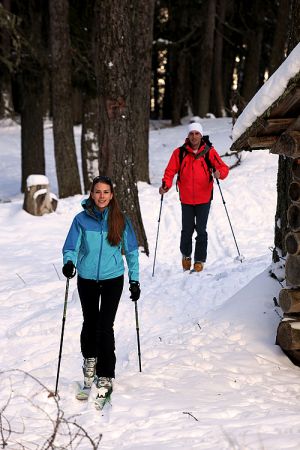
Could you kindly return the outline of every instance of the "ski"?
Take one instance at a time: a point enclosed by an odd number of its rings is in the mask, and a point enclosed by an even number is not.
[[[88,400],[91,390],[91,388],[86,388],[82,386],[78,381],[77,383],[77,391],[75,396],[77,400],[84,401],[84,400]]]

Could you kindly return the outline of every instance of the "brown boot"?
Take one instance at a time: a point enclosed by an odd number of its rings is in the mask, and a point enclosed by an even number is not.
[[[196,261],[194,264],[194,271],[196,272],[200,272],[202,271],[204,267],[204,263],[200,262],[201,261]]]
[[[184,271],[190,270],[191,268],[191,258],[189,257],[183,257],[182,260],[182,266]]]

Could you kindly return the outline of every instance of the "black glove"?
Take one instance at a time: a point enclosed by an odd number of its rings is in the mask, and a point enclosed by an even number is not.
[[[76,274],[76,269],[72,261],[69,260],[63,267],[62,270],[63,275],[67,278],[69,279],[73,278]]]
[[[141,294],[140,286],[139,282],[135,281],[130,281],[130,285],[129,289],[131,293],[130,299],[131,298],[135,303],[140,297],[140,292]]]

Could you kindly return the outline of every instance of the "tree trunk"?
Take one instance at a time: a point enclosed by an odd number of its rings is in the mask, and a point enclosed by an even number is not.
[[[131,96],[132,104],[131,110],[132,114],[132,120],[135,124],[135,135],[133,152],[134,158],[134,172],[136,179],[141,181],[150,182],[149,175],[149,157],[148,150],[149,132],[150,102],[151,70],[154,8],[154,0],[135,0],[133,9],[132,32],[132,45],[134,46],[132,75],[134,76]]]
[[[43,85],[41,77],[36,77],[31,73],[23,73],[22,78],[22,83],[21,122],[21,154],[22,168],[21,191],[24,192],[26,187],[26,181],[28,176],[33,174],[44,175],[45,171],[44,137],[43,130]]]
[[[89,190],[93,178],[99,174],[99,135],[98,131],[99,123],[99,102],[98,98],[93,98],[87,94],[83,98],[83,112],[82,127],[81,144],[82,166],[84,189],[86,194]]]
[[[218,16],[218,20],[216,30],[215,40],[214,61],[213,69],[214,81],[214,87],[215,109],[217,117],[226,117],[225,103],[224,98],[223,88],[224,84],[224,80],[223,76],[224,74],[223,53],[223,24],[225,20],[226,10],[227,4],[227,0],[219,0],[217,6]]]
[[[188,52],[184,47],[182,50],[174,49],[172,50],[175,66],[173,71],[175,75],[173,78],[172,95],[172,125],[176,126],[181,124],[181,116],[184,104],[187,97],[188,87],[187,79],[188,81],[188,72],[187,74],[188,66]]]
[[[0,87],[0,119],[13,117],[13,106],[12,97],[11,80],[11,76],[8,68],[1,64]],[[11,51],[10,38],[6,30],[3,27],[0,31],[0,48],[1,46],[0,54],[2,57],[6,57],[6,55],[10,55]],[[11,12],[11,0],[2,0],[2,4],[4,9]]]
[[[159,97],[158,72],[158,48],[155,44],[153,47],[152,53],[152,70],[151,91],[151,99],[152,103],[151,110],[151,118],[154,120],[158,120],[160,117]]]
[[[287,41],[288,29],[289,20],[290,20],[289,14],[290,4],[290,0],[280,0],[279,3],[277,16],[277,20],[274,38],[272,48],[270,59],[269,72],[269,77],[274,73],[284,60],[285,56],[285,50]]]
[[[136,182],[133,167],[133,141],[135,137],[137,124],[133,120],[131,112],[132,98],[132,84],[133,76],[132,72],[135,68],[132,63],[133,59],[134,46],[130,38],[132,19],[131,0],[95,0],[95,16],[99,24],[96,40],[97,44],[96,75],[98,85],[100,113],[99,122],[101,124],[99,136],[100,151],[99,158],[100,173],[110,176],[114,183],[117,197],[125,214],[130,217],[137,235],[139,244],[144,247],[145,253],[149,254],[147,239],[144,229],[141,215]]]
[[[300,19],[300,2],[297,0],[290,0],[290,18],[289,26],[288,49],[288,53],[289,53],[297,46],[300,41],[300,25],[299,27]]]
[[[18,4],[17,14],[22,20],[22,32],[27,42],[27,50],[23,49],[22,63],[19,69],[20,71],[17,76],[18,82],[21,119],[21,156],[22,168],[21,191],[25,192],[27,177],[33,174],[45,175],[45,169],[44,140],[43,125],[43,79],[46,69],[46,62],[47,60],[45,48],[43,44],[43,16],[42,6],[39,0]]]
[[[214,34],[215,32],[216,2],[216,0],[206,0],[203,9],[206,8],[207,14],[204,27],[202,38],[201,55],[201,63],[197,70],[201,71],[198,101],[198,115],[203,117],[209,112],[210,102],[211,82],[211,78],[213,63]]]
[[[59,196],[62,198],[81,193],[81,187],[75,145],[73,130],[72,96],[71,79],[71,63],[70,42],[68,16],[68,0],[51,0],[49,3],[51,38],[52,66],[52,96],[54,146]]]
[[[245,67],[244,72],[244,79],[242,87],[242,95],[244,99],[248,102],[254,96],[257,91],[259,87],[260,58],[261,52],[262,43],[263,35],[263,29],[261,26],[257,26],[254,30],[249,30],[247,34],[247,50]]]

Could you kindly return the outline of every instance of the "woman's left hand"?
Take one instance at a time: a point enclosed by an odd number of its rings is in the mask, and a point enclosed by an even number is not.
[[[137,301],[140,297],[140,292],[141,294],[140,286],[139,282],[135,281],[130,281],[130,285],[129,289],[131,293],[130,299],[131,298],[133,302]]]

